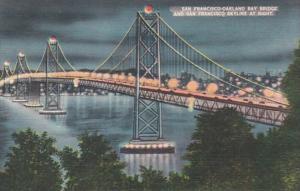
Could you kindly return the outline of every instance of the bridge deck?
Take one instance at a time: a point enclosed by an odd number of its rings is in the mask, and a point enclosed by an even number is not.
[[[282,124],[288,112],[288,109],[286,103],[282,103],[282,104],[265,100],[261,98],[249,97],[228,96],[216,94],[209,94],[203,91],[194,92],[181,89],[173,89],[151,86],[141,86],[140,94],[141,98],[159,101],[164,103],[205,111],[215,111],[218,109],[225,107],[233,107],[249,120],[255,122],[278,126]],[[131,96],[135,96],[135,83],[124,80],[118,80],[110,78],[106,79],[100,78],[88,72],[61,72],[57,73],[48,73],[48,80],[54,82],[68,84],[74,84],[75,78],[80,85],[90,87],[102,89]],[[45,81],[45,73],[35,73],[33,74],[25,74],[19,75],[19,80],[29,80],[42,82]],[[16,76],[11,76],[10,79],[7,79],[10,83],[16,79]],[[6,82],[0,80],[0,86]]]

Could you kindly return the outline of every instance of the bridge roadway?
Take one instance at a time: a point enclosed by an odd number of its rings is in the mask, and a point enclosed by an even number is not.
[[[183,107],[187,107],[192,109],[211,112],[224,107],[229,107],[234,108],[242,114],[247,120],[259,123],[276,126],[280,126],[284,120],[288,112],[287,106],[283,104],[271,102],[261,98],[248,97],[228,96],[217,94],[208,94],[203,91],[192,92],[187,90],[179,89],[173,89],[151,86],[146,86],[140,85],[140,96],[145,99],[155,100],[164,103]],[[48,73],[48,81],[65,84],[71,84],[78,83],[77,85],[94,88],[98,88],[112,92],[133,96],[135,95],[135,82],[133,81],[113,79],[112,77],[106,77],[102,74],[98,75],[94,73],[86,72],[57,72],[55,73]],[[32,81],[45,82],[46,78],[45,73],[32,73],[30,74],[19,74],[19,80]],[[3,86],[4,83],[8,83],[12,84],[16,82],[17,76],[15,75],[0,81],[0,86]]]

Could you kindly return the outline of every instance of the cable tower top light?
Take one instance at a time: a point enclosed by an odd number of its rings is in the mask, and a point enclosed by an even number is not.
[[[10,62],[9,61],[5,61],[4,64],[4,66],[8,67],[10,64]]]
[[[149,4],[144,7],[144,11],[146,14],[150,14],[153,13],[154,9],[152,5],[150,4]]]
[[[18,55],[20,57],[25,57],[25,54],[23,52],[19,52]]]
[[[56,44],[57,43],[57,39],[56,36],[52,35],[49,39],[49,44]]]

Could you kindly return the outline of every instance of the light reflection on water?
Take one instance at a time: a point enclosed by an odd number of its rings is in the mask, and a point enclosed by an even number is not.
[[[125,155],[121,155],[121,158],[126,164],[125,172],[130,175],[133,175],[138,173],[140,168],[140,166],[144,166],[148,168],[151,166],[155,169],[158,170],[162,170],[164,174],[164,175],[168,175],[169,172],[178,170],[176,167],[176,158],[175,154],[123,154]]]
[[[0,164],[2,168],[6,158],[6,154],[9,148],[13,143],[10,135],[14,132],[19,131],[29,127],[39,132],[46,131],[57,140],[57,147],[60,149],[66,146],[76,148],[78,143],[76,137],[85,131],[92,132],[97,131],[105,136],[110,142],[115,150],[119,152],[120,146],[126,143],[131,139],[132,131],[133,107],[133,98],[125,96],[117,96],[110,94],[106,96],[98,96],[90,97],[78,96],[62,97],[65,110],[67,111],[67,115],[63,116],[42,116],[38,114],[38,109],[32,109],[26,108],[18,103],[12,103],[9,98],[0,97]],[[195,111],[189,113],[187,109],[168,105],[163,105],[162,112],[162,117],[164,136],[167,140],[176,142],[176,154],[144,154],[131,155],[119,154],[120,158],[127,164],[126,172],[131,175],[137,172],[140,165],[148,167],[151,165],[155,169],[160,169],[166,174],[170,171],[181,171],[184,162],[182,159],[186,148],[190,141],[191,135],[195,128],[196,120],[194,116],[200,112]],[[254,131],[265,131],[267,126],[258,126]]]

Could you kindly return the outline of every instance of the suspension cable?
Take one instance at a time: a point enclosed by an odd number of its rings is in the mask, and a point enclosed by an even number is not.
[[[129,29],[125,34],[122,39],[121,39],[117,45],[112,51],[109,55],[101,64],[97,66],[95,70],[92,72],[97,72],[97,70],[98,70],[110,59],[120,46],[123,42],[133,27],[136,22],[137,19],[134,20],[134,21],[129,28]]]
[[[148,28],[160,39],[171,49],[177,54],[179,55],[185,60],[191,64],[195,67],[208,75],[213,77],[218,80],[223,82],[224,83],[236,88],[247,93],[249,93],[250,92],[246,91],[243,89],[235,85],[228,83],[230,82],[225,81],[217,76],[208,72],[201,67],[196,64],[187,58],[179,52],[172,46],[162,37],[152,28],[151,27],[143,17],[140,13],[138,13],[141,18],[147,27]],[[272,99],[270,99],[255,93],[250,93],[251,94],[260,97],[269,101],[274,102],[279,104],[288,106],[288,105],[277,101]]]
[[[210,58],[205,54],[199,50],[194,47],[183,38],[169,25],[168,24],[164,19],[157,14],[157,15],[164,24],[180,39],[189,47],[191,48],[206,59],[208,60],[217,66],[221,68],[227,72],[242,79],[246,81],[262,88],[269,89],[273,91],[274,92],[282,94],[284,92],[278,91],[270,87],[265,86],[256,82],[250,80],[234,72],[218,63]]]

